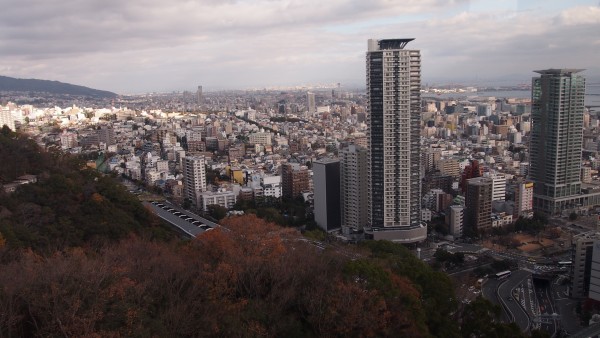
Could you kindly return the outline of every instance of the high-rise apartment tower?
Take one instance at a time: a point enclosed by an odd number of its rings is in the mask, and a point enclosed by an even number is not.
[[[201,105],[203,102],[203,90],[202,86],[198,86],[196,94],[196,97],[197,105]]]
[[[576,207],[573,197],[581,194],[581,162],[582,156],[585,79],[581,76],[576,74],[582,70],[576,69],[550,69],[535,71],[541,75],[532,79],[532,123],[530,147],[530,165],[529,176],[534,182],[534,209],[549,214],[556,214],[565,209]]]
[[[368,200],[367,189],[367,151],[365,148],[352,144],[347,147],[339,151],[340,162],[341,218],[342,226],[359,230],[363,229],[367,223],[367,204]]]
[[[307,92],[306,97],[307,95],[307,112],[309,116],[315,113],[316,113],[317,110],[316,105],[315,94],[312,92]]]
[[[404,243],[418,242],[426,239],[426,225],[421,221],[420,160],[420,118],[421,60],[419,51],[404,49],[407,43],[414,39],[392,39],[376,40],[370,39],[368,43],[368,50],[366,58],[368,109],[368,138],[369,142],[368,163],[368,228],[366,234],[374,239],[384,239]]]

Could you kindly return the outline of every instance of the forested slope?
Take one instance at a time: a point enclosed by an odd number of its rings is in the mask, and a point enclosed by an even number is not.
[[[8,194],[0,188],[0,232],[6,241],[6,245],[12,248],[29,248],[39,253],[49,253],[69,247],[89,245],[94,242],[111,241],[122,238],[130,233],[152,237],[171,237],[170,233],[142,206],[135,196],[131,194],[112,177],[103,175],[85,166],[85,162],[73,156],[56,152],[49,153],[39,148],[37,144],[23,135],[18,135],[4,128],[0,134],[0,174],[5,184],[24,174],[36,174],[38,183],[20,185],[16,192]]]

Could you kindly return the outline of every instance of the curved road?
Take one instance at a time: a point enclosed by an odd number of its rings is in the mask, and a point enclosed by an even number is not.
[[[530,327],[530,319],[528,315],[520,304],[525,299],[513,299],[512,290],[517,287],[531,276],[530,272],[522,270],[512,271],[511,277],[504,281],[498,281],[494,279],[491,279],[486,282],[483,288],[483,293],[484,297],[503,307],[508,316],[508,321],[514,321],[522,331],[527,332]],[[514,300],[508,300],[509,298]]]

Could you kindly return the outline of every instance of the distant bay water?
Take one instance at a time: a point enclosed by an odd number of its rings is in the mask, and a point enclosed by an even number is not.
[[[442,99],[454,99],[459,100],[471,97],[485,97],[508,98],[531,98],[531,90],[512,90],[510,91],[484,91],[464,93],[445,93],[440,95],[433,93],[422,93],[422,97],[424,98],[428,97]],[[594,110],[600,111],[600,84],[595,83],[586,85],[585,106],[593,106]]]

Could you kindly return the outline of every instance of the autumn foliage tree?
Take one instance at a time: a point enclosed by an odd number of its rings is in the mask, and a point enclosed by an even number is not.
[[[364,256],[365,251],[359,251],[357,260],[335,250],[321,251],[293,230],[262,221],[252,214],[241,217],[229,218],[223,223],[226,227],[207,232],[191,242],[157,242],[134,237],[107,246],[98,251],[76,248],[49,256],[41,256],[30,251],[24,252],[13,260],[0,265],[0,336],[176,336],[180,337],[207,336],[327,337],[342,336],[370,337],[395,336],[425,337],[430,335],[422,302],[423,294],[411,279],[395,273],[393,268]]]

